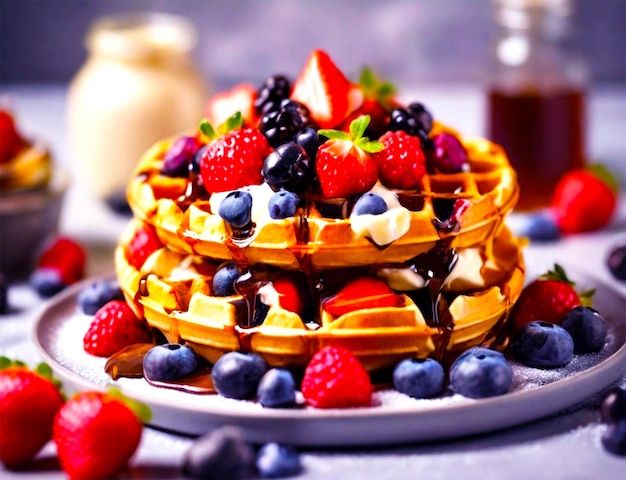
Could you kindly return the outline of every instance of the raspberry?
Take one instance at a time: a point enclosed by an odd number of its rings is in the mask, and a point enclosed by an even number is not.
[[[314,355],[306,368],[302,382],[302,393],[307,403],[317,408],[343,408],[365,406],[370,406],[373,388],[368,373],[351,352],[345,348],[334,346],[329,346],[321,349]]]
[[[412,136],[402,131],[384,133],[380,140],[386,147],[381,151],[372,155],[378,166],[378,173],[381,183],[389,188],[406,189],[415,189],[421,187],[421,181],[426,171],[425,163],[426,159],[422,150],[420,138]]]
[[[138,343],[151,343],[151,336],[147,329],[125,302],[118,300],[113,300],[106,304],[96,312],[93,320],[83,340],[84,350],[94,356],[107,357],[127,346]]]
[[[153,252],[162,247],[162,243],[154,231],[154,230],[146,226],[144,226],[136,231],[135,235],[128,246],[127,256],[129,264],[139,270],[145,261]]]

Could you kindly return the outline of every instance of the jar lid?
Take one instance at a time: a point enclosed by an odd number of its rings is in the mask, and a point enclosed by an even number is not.
[[[160,57],[166,55],[189,53],[197,43],[197,32],[193,24],[185,17],[164,13],[138,12],[105,17],[102,17],[92,24],[86,38],[86,45],[89,50],[101,54],[118,58],[132,59]]]

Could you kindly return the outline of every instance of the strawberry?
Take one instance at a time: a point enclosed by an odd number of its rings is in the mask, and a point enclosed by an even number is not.
[[[6,163],[12,159],[22,147],[24,145],[24,141],[17,130],[12,115],[5,111],[0,109],[0,164]]]
[[[523,325],[531,321],[540,320],[556,324],[561,324],[562,320],[573,308],[589,301],[594,291],[583,292],[579,295],[574,288],[575,284],[567,276],[565,271],[560,265],[556,264],[553,271],[549,271],[525,287],[511,312],[511,320],[516,331]]]
[[[122,397],[116,390],[108,393],[89,391],[76,394],[60,409],[54,421],[53,438],[56,444],[60,464],[71,479],[87,478],[92,479],[110,477],[124,469],[139,445],[142,434],[142,421],[148,421],[149,413],[145,407]]]
[[[3,367],[0,372],[0,461],[9,468],[18,468],[23,466],[36,455],[39,451],[52,437],[52,430],[54,418],[63,403],[63,398],[57,385],[52,381],[50,368],[44,364],[38,366],[34,371],[18,362],[11,362],[4,357],[0,357]]]
[[[273,279],[272,283],[279,296],[279,303],[282,308],[297,314],[302,318],[304,314],[304,305],[301,298],[302,294],[295,282],[285,275],[281,275]]]
[[[130,265],[137,269],[141,268],[145,261],[150,255],[163,246],[159,238],[153,228],[147,225],[143,225],[136,230],[134,235],[127,247],[127,259]]]
[[[379,176],[381,183],[389,188],[404,189],[415,189],[420,187],[422,179],[426,172],[426,158],[422,150],[420,138],[410,135],[403,131],[388,131],[380,139],[385,148],[381,151],[374,154],[373,159],[377,163]]]
[[[200,161],[200,172],[204,185],[209,193],[223,192],[234,190],[250,185],[258,185],[263,182],[262,171],[265,158],[271,153],[271,148],[266,138],[259,130],[251,128],[241,128],[243,121],[242,114],[238,113],[219,126],[217,132],[208,121],[203,121],[200,126],[201,132],[211,140]]]
[[[138,343],[148,343],[152,341],[151,335],[143,322],[137,318],[133,311],[125,302],[118,300],[112,300],[99,309],[96,313],[83,339],[83,345],[86,352],[96,356],[107,357],[130,345]]]
[[[350,133],[336,130],[320,129],[318,134],[329,139],[319,147],[316,157],[315,167],[322,194],[328,198],[347,198],[356,196],[370,190],[376,183],[378,179],[378,170],[375,162],[370,154],[382,150],[384,146],[379,142],[371,141],[363,135],[370,121],[370,117],[366,115],[354,120],[350,126]]]
[[[348,115],[359,107],[363,101],[363,94],[359,86],[352,84],[337,67],[327,53],[321,50],[314,50],[309,57],[302,71],[294,83],[290,98],[308,106],[311,118],[322,128],[332,128],[338,126]]]
[[[317,408],[344,408],[364,406],[370,406],[373,387],[368,373],[351,352],[343,347],[333,346],[327,346],[316,352],[306,367],[301,388],[302,393],[307,403]]]
[[[206,106],[206,115],[209,121],[215,125],[220,125],[238,112],[241,113],[245,125],[252,126],[256,124],[258,120],[255,113],[254,104],[257,94],[256,89],[252,86],[248,84],[238,84],[228,91],[215,94],[208,102]]]
[[[370,308],[391,307],[398,307],[403,305],[403,300],[401,296],[394,293],[387,283],[379,279],[368,277],[362,277],[351,281],[346,285],[335,295],[326,300],[323,305],[323,309],[332,315],[337,317],[353,311]]]
[[[39,258],[37,268],[57,268],[61,276],[61,278],[65,285],[70,285],[82,279],[85,275],[86,257],[83,247],[76,241],[68,237],[55,237],[52,242],[51,245],[47,247]]]
[[[606,177],[611,175],[602,167],[596,167],[595,170],[576,169],[565,174],[558,182],[553,193],[551,204],[553,215],[560,230],[564,233],[577,233],[597,230],[608,224],[611,219],[616,208],[617,199],[616,190],[616,184],[612,185],[613,179],[607,181]]]

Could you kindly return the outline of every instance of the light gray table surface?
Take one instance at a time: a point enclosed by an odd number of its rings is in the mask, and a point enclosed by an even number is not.
[[[600,438],[606,426],[600,420],[597,395],[586,401],[545,419],[501,431],[453,440],[399,446],[361,449],[302,449],[303,474],[295,478],[318,479],[374,478],[381,479],[531,479],[626,479],[626,457],[614,456],[603,449]],[[557,262],[570,266],[611,284],[626,299],[626,284],[618,284],[611,279],[605,265],[607,252],[616,244],[626,242],[626,200],[622,197],[616,219],[609,228],[595,233],[568,237],[557,243],[537,245],[531,244],[525,251],[526,260],[538,271]],[[92,276],[113,271],[112,250],[127,219],[113,214],[75,181],[66,199],[60,228],[62,232],[79,240],[86,246],[89,254],[88,275]],[[66,144],[64,123],[66,91],[65,86],[4,86],[1,93],[9,96],[27,130],[48,139],[58,161],[71,167],[70,153]],[[626,92],[618,89],[607,89],[590,95],[590,150],[592,155],[626,175]],[[32,340],[32,330],[36,315],[45,305],[26,284],[12,285],[8,300],[18,312],[0,317],[0,354],[23,359],[32,364],[41,358]],[[179,478],[181,460],[192,439],[146,427],[139,449],[121,478]],[[468,87],[431,88],[422,89],[420,97],[438,113],[438,117],[468,135],[483,134],[483,98],[479,90]],[[53,480],[66,477],[55,465],[55,446],[50,442],[41,453],[32,470],[18,473],[0,469],[0,478]],[[626,386],[626,364],[617,383]]]

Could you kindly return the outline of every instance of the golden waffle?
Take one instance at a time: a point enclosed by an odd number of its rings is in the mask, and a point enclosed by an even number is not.
[[[483,262],[476,269],[485,284],[481,286],[465,286],[462,275],[445,287],[443,295],[448,297],[451,332],[428,325],[416,304],[405,294],[403,306],[357,310],[335,318],[323,310],[319,327],[313,330],[299,316],[276,305],[271,305],[263,324],[249,328],[241,327],[236,304],[242,300],[240,296],[216,297],[211,295],[211,277],[220,262],[219,258],[208,258],[165,247],[154,252],[139,270],[129,264],[127,257],[127,245],[141,221],[134,219],[120,242],[115,255],[117,275],[127,300],[151,326],[161,331],[170,342],[184,342],[213,363],[223,353],[236,350],[253,352],[261,355],[273,366],[302,367],[319,348],[328,345],[341,345],[352,351],[369,371],[391,366],[402,358],[455,355],[470,346],[500,344],[506,341],[506,316],[521,291],[524,279],[524,266],[519,243],[504,226],[493,237],[483,238],[478,248]],[[265,261],[274,264],[274,258],[269,257]]]
[[[484,139],[461,140],[469,155],[470,171],[451,174],[433,174],[425,176],[422,189],[418,192],[398,192],[402,204],[409,213],[409,228],[407,233],[382,248],[364,236],[354,232],[349,218],[339,219],[323,217],[316,205],[311,205],[307,215],[277,220],[267,217],[256,223],[254,234],[243,248],[234,249],[246,264],[267,263],[287,269],[298,270],[306,263],[306,268],[315,271],[331,268],[348,267],[387,263],[401,263],[433,248],[442,236],[433,221],[436,217],[435,202],[441,199],[465,198],[470,204],[459,219],[460,229],[455,232],[450,247],[460,249],[476,246],[498,233],[505,216],[515,205],[519,194],[515,171],[510,166],[502,148]],[[154,227],[164,244],[173,250],[215,259],[232,259],[234,250],[227,240],[229,236],[228,227],[212,209],[209,198],[194,197],[192,179],[165,177],[159,173],[164,154],[172,143],[172,139],[158,142],[143,156],[128,188],[128,199],[135,216]],[[442,125],[436,125],[434,132],[446,130]],[[307,233],[303,235],[302,221],[307,223]]]

